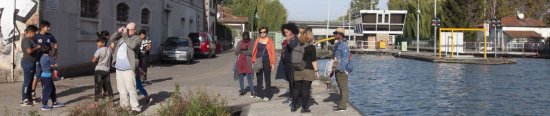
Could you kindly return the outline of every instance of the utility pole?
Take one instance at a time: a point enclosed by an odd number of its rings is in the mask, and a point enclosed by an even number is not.
[[[437,32],[436,34],[437,30],[437,26],[434,26],[434,39],[433,37],[434,41],[434,48],[433,46],[434,50],[433,48],[434,55],[437,55],[436,50],[437,52],[436,44],[437,46]],[[434,18],[437,18],[437,0],[434,0]]]
[[[327,27],[325,32],[326,34],[326,38],[330,37],[329,36],[329,30],[330,18],[330,14],[331,0],[328,0],[328,4],[327,17]]]
[[[419,5],[419,0],[417,0],[417,35],[416,48],[416,52],[419,53],[419,37],[420,31],[419,27],[420,19],[420,14],[419,16],[420,12]]]

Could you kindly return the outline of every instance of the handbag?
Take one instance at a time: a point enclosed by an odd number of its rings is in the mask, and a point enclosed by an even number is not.
[[[265,45],[263,52],[262,50],[262,54],[259,58],[257,55],[255,61],[252,65],[253,71],[256,73],[260,72],[263,67],[263,64],[262,57],[265,53],[265,51],[267,48],[267,43],[266,46]]]

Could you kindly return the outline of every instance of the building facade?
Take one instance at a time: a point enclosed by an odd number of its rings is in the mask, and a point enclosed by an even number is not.
[[[136,22],[138,31],[142,29],[148,31],[148,37],[153,41],[153,47],[151,53],[154,56],[159,53],[159,48],[163,40],[171,36],[186,36],[191,32],[198,32],[209,31],[209,26],[206,25],[205,8],[206,4],[205,0],[29,0],[37,4],[37,7],[29,7],[36,10],[40,20],[45,20],[51,22],[50,31],[57,39],[59,46],[59,55],[58,62],[62,73],[66,75],[75,75],[93,71],[91,60],[93,54],[97,48],[95,42],[97,38],[96,33],[103,30],[107,30],[112,34],[116,29],[126,25],[128,22]],[[24,30],[24,25],[18,29]],[[4,62],[0,65],[9,65]],[[15,49],[19,53],[20,49]],[[15,56],[20,58],[20,54]],[[2,68],[1,70],[10,70]],[[32,23],[37,25],[37,22]],[[21,79],[14,79],[16,81]]]

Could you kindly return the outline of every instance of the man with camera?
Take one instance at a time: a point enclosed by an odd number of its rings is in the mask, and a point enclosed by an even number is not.
[[[136,55],[134,50],[140,45],[140,40],[136,33],[136,25],[134,22],[130,22],[126,27],[122,27],[118,29],[118,31],[113,34],[110,39],[114,43],[114,47],[113,58],[112,63],[116,69],[116,73],[117,87],[120,97],[120,106],[124,108],[131,106],[132,113],[137,113],[141,111],[137,97],[135,74],[136,66]]]

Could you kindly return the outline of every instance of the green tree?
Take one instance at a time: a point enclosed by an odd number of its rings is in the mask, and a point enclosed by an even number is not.
[[[388,8],[391,10],[407,10],[407,14],[404,28],[404,32],[403,36],[406,38],[416,38],[417,30],[417,14],[418,14],[417,10],[420,9],[420,38],[425,40],[433,38],[433,30],[431,24],[431,20],[433,16],[433,10],[434,2],[431,0],[389,0],[388,4]],[[440,9],[442,8],[438,7],[438,13],[440,13]],[[438,2],[438,3],[440,7],[441,2]]]
[[[546,14],[547,16],[548,3],[547,5],[548,0],[527,0],[526,3],[525,11],[524,11],[526,16],[532,18],[539,20],[541,20]]]
[[[286,10],[282,3],[281,4],[279,0],[258,0],[263,2],[258,7],[258,23],[256,27],[257,30],[260,26],[264,26],[268,28],[269,30],[274,31],[280,28],[280,26],[286,22],[287,15]]]
[[[260,26],[265,26],[271,29],[275,29],[279,28],[282,24],[286,22],[287,17],[287,13],[285,8],[279,0],[227,0],[222,2],[230,6],[234,15],[239,16],[248,16],[248,21],[247,30],[255,31]]]

